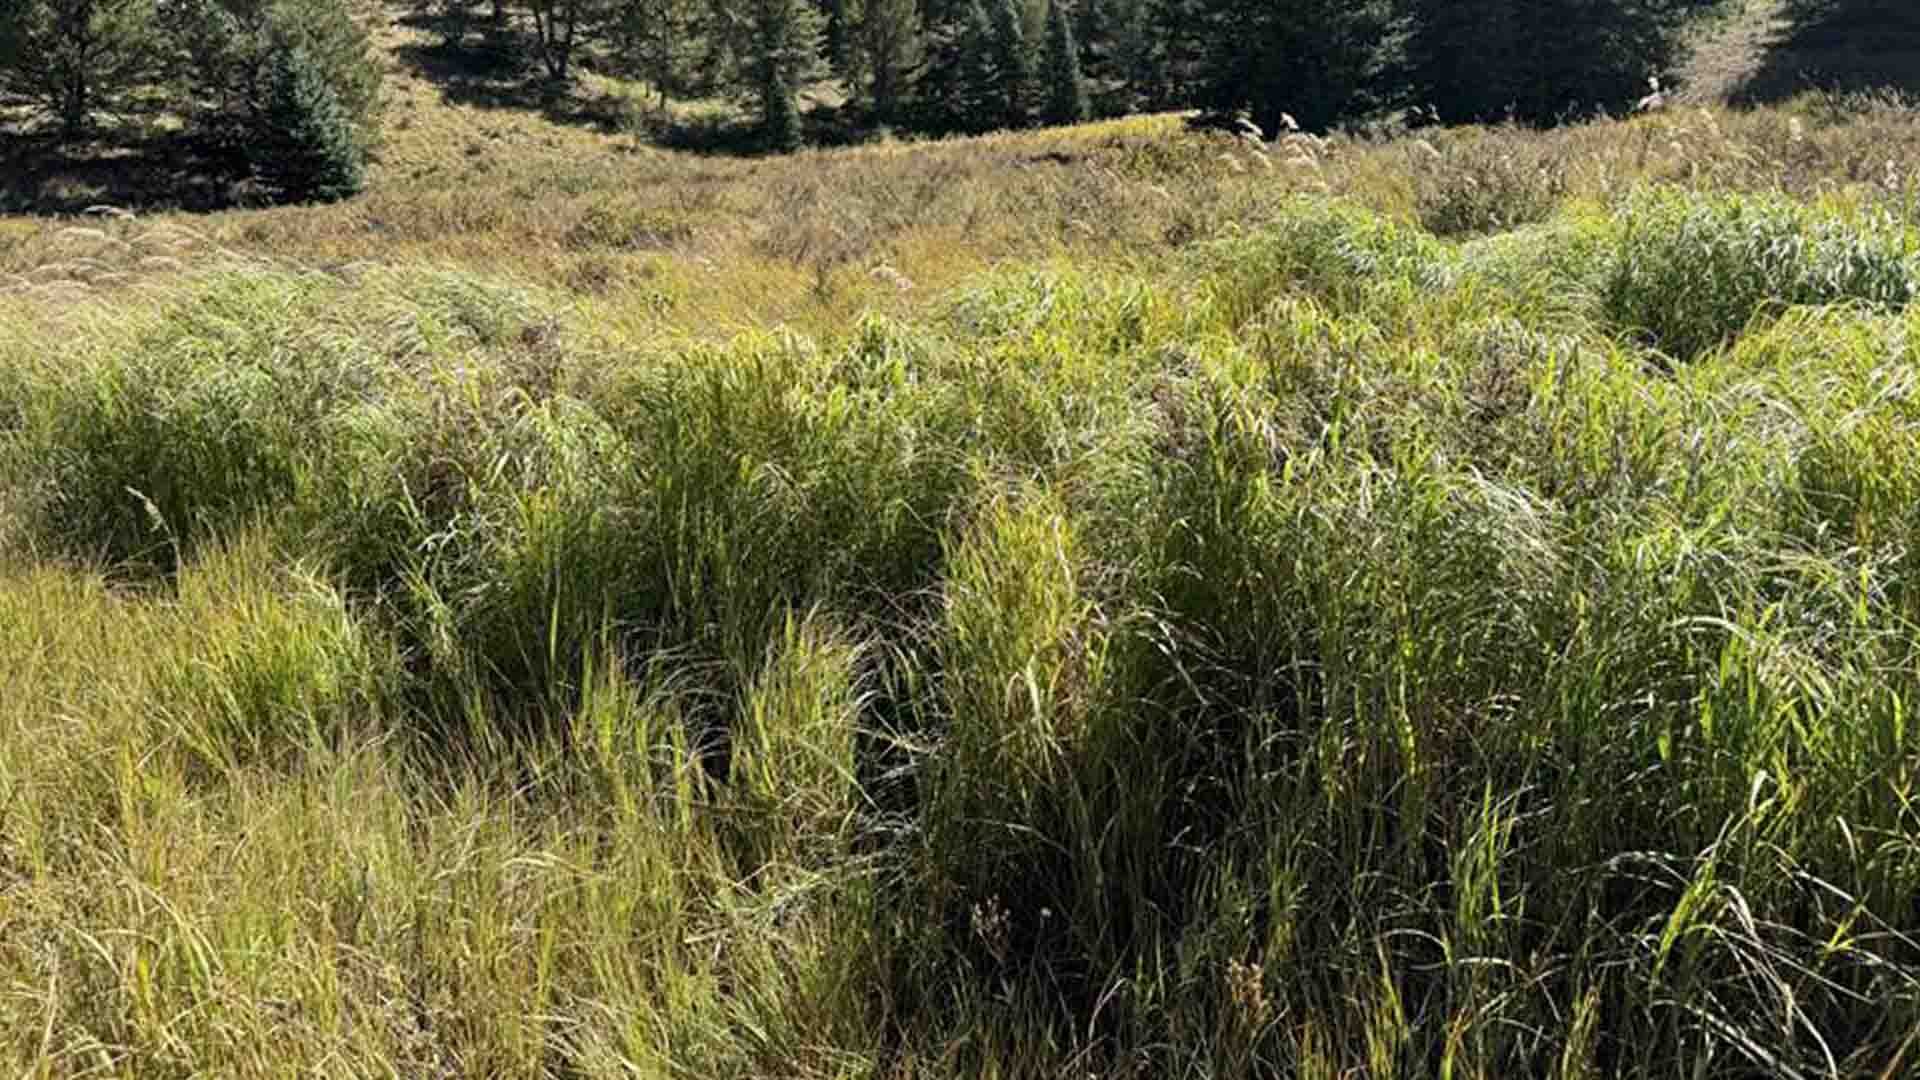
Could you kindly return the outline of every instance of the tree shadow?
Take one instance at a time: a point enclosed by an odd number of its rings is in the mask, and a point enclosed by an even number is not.
[[[1808,90],[1852,91],[1892,89],[1910,93],[1920,92],[1920,7],[1911,0],[1790,0],[1787,7],[1792,26],[1769,50],[1759,69],[1734,94],[1734,102],[1748,105],[1773,103]]]
[[[458,46],[435,43],[402,45],[394,50],[395,56],[421,78],[436,86],[447,103],[494,109],[544,111],[567,94],[567,88],[550,82],[528,65],[517,50],[498,45]]]
[[[526,62],[527,49],[509,47],[499,42],[474,44],[470,41],[458,45],[442,41],[401,45],[394,54],[418,76],[436,87],[447,104],[536,114],[556,124],[592,128],[607,134],[631,135],[660,148],[708,156],[747,157],[765,153],[764,141],[754,118],[737,111],[686,113],[661,105],[642,105],[629,95],[583,93],[579,83],[553,82],[538,65]],[[802,112],[808,146],[847,145],[865,140],[864,118],[851,108],[816,106]],[[439,26],[428,16],[406,16],[400,23],[435,32]],[[593,70],[591,57],[580,60],[583,70]]]
[[[43,130],[0,140],[0,213],[76,214],[101,204],[138,211],[178,210],[202,213],[269,201],[251,178],[244,161],[212,141],[180,133],[111,131],[73,140]]]

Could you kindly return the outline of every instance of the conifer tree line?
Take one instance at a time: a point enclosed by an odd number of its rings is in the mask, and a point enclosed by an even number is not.
[[[1140,111],[1201,107],[1246,110],[1270,133],[1285,114],[1308,129],[1412,111],[1447,122],[1515,121],[1538,124],[1624,107],[1646,92],[1647,79],[1672,63],[1677,31],[1687,15],[1718,0],[416,0],[450,47],[470,48],[483,39],[511,51],[518,26],[533,36],[551,74],[562,75],[574,58],[646,82],[665,96],[702,97],[731,94],[757,109],[773,143],[785,146],[795,106],[783,96],[826,79],[863,124],[937,134],[1025,127]]]
[[[789,146],[796,107],[786,96],[817,80],[828,80],[863,125],[938,134],[1027,127],[1142,111],[1202,107],[1245,111],[1272,133],[1284,115],[1310,129],[1410,111],[1449,122],[1505,120],[1542,124],[1628,105],[1672,62],[1677,32],[1687,14],[1716,0],[416,0],[450,47],[472,47],[482,38],[511,50],[516,23],[532,32],[542,57],[569,52],[607,70],[646,81],[664,96],[703,97],[732,94],[758,111],[771,145]],[[484,28],[473,17],[479,3],[492,5]],[[549,74],[565,73],[570,61],[547,61]],[[570,35],[555,41],[556,10]]]
[[[951,133],[1027,127],[1142,111],[1197,107],[1245,111],[1270,134],[1289,121],[1312,131],[1377,116],[1416,115],[1450,123],[1500,120],[1545,123],[1627,105],[1671,62],[1677,29],[1688,12],[1714,0],[404,0],[445,50],[484,56],[554,84],[567,84],[585,67],[642,81],[662,99],[730,96],[749,112],[766,149],[791,150],[808,139],[802,92],[826,87],[842,129]],[[9,0],[0,16],[0,104],[77,137],[103,118],[171,107],[247,146],[247,134],[299,110],[300,154],[332,163],[324,193],[351,189],[378,76],[349,6],[374,0]]]
[[[60,142],[79,144],[115,122],[169,115],[184,122],[185,141],[204,155],[256,180],[267,194],[286,200],[334,199],[359,191],[377,108],[381,73],[372,56],[367,29],[343,0],[0,0],[0,135],[10,119],[47,130]]]

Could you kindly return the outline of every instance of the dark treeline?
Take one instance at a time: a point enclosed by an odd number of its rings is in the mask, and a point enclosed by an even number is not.
[[[1270,134],[1290,120],[1311,131],[1381,116],[1421,116],[1445,122],[1506,120],[1540,124],[1628,105],[1671,63],[1678,26],[1713,0],[418,0],[420,17],[439,30],[445,48],[537,57],[547,77],[563,79],[582,63],[647,82],[665,98],[737,97],[753,109],[769,144],[793,145],[799,88],[815,79],[833,79],[848,97],[842,114],[856,130],[894,129],[936,134],[978,132],[1174,108],[1244,109]]]
[[[335,199],[361,190],[366,149],[377,115],[381,75],[366,29],[345,0],[0,0],[0,136],[6,136],[9,119],[35,130],[48,148],[85,145],[106,132],[122,133],[144,120],[170,116],[174,155],[191,155],[208,169],[252,182],[260,196],[291,201]]]
[[[889,130],[939,134],[1018,128],[1150,110],[1198,107],[1246,111],[1269,135],[1294,124],[1311,131],[1377,117],[1545,123],[1629,104],[1670,61],[1678,25],[1712,0],[414,0],[413,19],[429,28],[441,53],[491,63],[562,90],[584,67],[642,81],[661,99],[732,97],[746,110],[763,148],[791,150],[807,138],[798,94],[823,84],[838,90],[832,115],[841,134]],[[83,138],[104,118],[165,111],[195,120],[194,130],[260,159],[253,169],[269,186],[291,197],[325,197],[354,191],[379,75],[348,0],[11,0],[0,13],[0,107],[62,138]]]

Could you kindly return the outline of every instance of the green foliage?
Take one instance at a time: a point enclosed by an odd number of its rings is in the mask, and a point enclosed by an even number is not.
[[[166,31],[176,51],[175,92],[191,104],[183,109],[201,130],[210,135],[250,169],[269,167],[257,141],[276,82],[292,85],[280,58],[286,50],[298,48],[306,55],[301,65],[310,89],[308,98],[331,97],[333,105],[321,111],[341,117],[364,147],[376,129],[382,71],[373,54],[369,37],[343,0],[177,0],[166,8]]]
[[[1620,328],[1639,333],[1675,360],[1688,361],[1730,340],[1751,322],[1793,305],[1855,302],[1897,309],[1913,300],[1917,271],[1914,238],[1904,224],[1881,213],[1820,211],[1777,197],[1712,196],[1669,191],[1644,196],[1626,210],[1605,288],[1606,312]]]
[[[270,73],[266,100],[257,119],[256,136],[260,149],[257,170],[263,181],[287,202],[336,201],[359,193],[365,185],[363,138],[311,56],[300,46],[294,45],[276,53]]]
[[[57,123],[63,136],[73,138],[92,126],[100,114],[121,115],[151,106],[145,99],[162,54],[155,39],[157,18],[154,0],[12,0],[0,14],[0,106],[23,105]]]
[[[803,143],[803,132],[798,106],[792,88],[783,75],[776,72],[771,81],[762,91],[761,141],[768,150],[779,153],[789,153],[799,149]]]
[[[903,118],[905,106],[914,93],[925,51],[917,0],[868,0],[863,6],[863,17],[858,38],[863,57],[862,65],[869,78],[867,90],[875,118],[883,124],[897,123]]]
[[[0,1059],[22,1076],[111,1047],[126,1073],[682,1073],[690,1075],[1619,1076],[1898,1075],[1920,1016],[1920,821],[1915,812],[1920,416],[1904,228],[1854,209],[1658,191],[1457,244],[1329,197],[1308,198],[1141,269],[1000,267],[905,321],[869,315],[824,334],[643,332],[619,297],[577,302],[462,272],[369,268],[354,279],[249,267],[59,310],[9,294],[0,313],[0,779],[7,787],[8,928],[35,948],[0,950],[0,980],[46,999],[21,1023],[0,1024]],[[1618,331],[1632,326],[1691,362],[1663,367]]]
[[[113,562],[167,566],[292,497],[318,426],[365,377],[354,350],[294,346],[300,332],[290,320],[315,316],[315,293],[276,279],[249,281],[237,276],[213,279],[157,319],[129,320],[130,338],[101,344],[62,371],[44,370],[23,402],[22,428],[13,438],[39,458],[46,479],[26,508],[43,547],[79,558],[97,556]],[[277,303],[288,322],[276,326],[258,305]]]
[[[1045,83],[1047,87],[1047,99],[1044,117],[1048,124],[1063,125],[1085,122],[1089,115],[1089,106],[1085,86],[1080,73],[1079,52],[1066,6],[1059,0],[1048,0]]]
[[[1275,222],[1256,230],[1226,237],[1208,246],[1199,256],[1210,272],[1209,288],[1216,315],[1235,326],[1256,315],[1274,298],[1289,293],[1305,294],[1332,305],[1348,307],[1363,305],[1370,290],[1392,283],[1428,291],[1445,285],[1453,272],[1451,253],[1427,234],[1340,202],[1297,197]]]
[[[979,133],[993,129],[1002,115],[1004,102],[998,95],[999,73],[995,61],[995,35],[992,21],[982,0],[968,0],[956,8],[953,20],[934,26],[926,73],[920,82],[922,125],[933,129]]]
[[[1322,130],[1342,120],[1364,115],[1386,102],[1395,83],[1400,43],[1398,14],[1390,0],[1296,0],[1284,4],[1263,0],[1204,0],[1202,10],[1209,50],[1199,96],[1204,104],[1223,109],[1247,108],[1264,131],[1275,134],[1284,128],[1283,114],[1309,130]]]
[[[165,9],[165,30],[174,50],[173,85],[195,130],[220,151],[234,171],[260,179],[278,199],[300,201],[345,198],[363,186],[364,155],[376,134],[382,72],[366,32],[342,0],[178,0]]]
[[[758,107],[762,145],[776,152],[789,152],[800,147],[803,136],[796,95],[799,86],[821,70],[824,18],[807,0],[750,0],[751,35],[748,64],[751,92]]]
[[[606,64],[611,71],[627,74],[650,83],[664,98],[687,88],[706,32],[702,23],[707,14],[704,5],[688,0],[620,0],[605,32]]]
[[[1021,10],[1017,0],[991,0],[988,7],[991,24],[991,59],[993,76],[988,93],[995,103],[999,127],[1013,130],[1027,126],[1032,118],[1035,83],[1034,53],[1026,38]]]
[[[194,661],[160,668],[152,691],[161,722],[187,746],[199,765],[223,773],[259,763],[284,766],[310,749],[330,748],[365,732],[365,721],[392,689],[398,660],[348,609],[344,596],[327,584],[277,565],[274,551],[255,534],[202,552],[181,572],[177,586],[181,645]]]
[[[1686,4],[1668,0],[1417,0],[1412,4],[1414,31],[1409,47],[1411,78],[1423,103],[1449,123],[1508,119],[1544,124],[1603,109],[1621,111],[1647,92],[1647,77],[1662,73],[1674,57]]]
[[[1101,0],[1081,8],[1092,27],[1085,43],[1088,52],[1086,73],[1092,84],[1092,95],[1102,114],[1127,114],[1145,106],[1160,83],[1158,43],[1151,18],[1153,9],[1148,0]]]

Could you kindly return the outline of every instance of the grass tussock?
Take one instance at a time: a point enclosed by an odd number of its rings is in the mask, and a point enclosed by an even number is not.
[[[1130,126],[754,162],[638,156],[630,167],[574,160],[542,200],[515,190],[553,162],[514,158],[477,192],[422,176],[343,207],[207,218],[167,265],[55,295],[39,226],[0,233],[11,288],[0,300],[0,1070],[12,1075],[900,1076],[1900,1076],[1920,1050],[1917,575],[1912,248],[1904,190],[1858,154],[1901,129],[1886,115],[1781,111],[1666,115],[1547,133],[1465,132],[1428,151],[1344,136],[1255,154]],[[145,220],[106,219],[80,241],[138,268]]]

